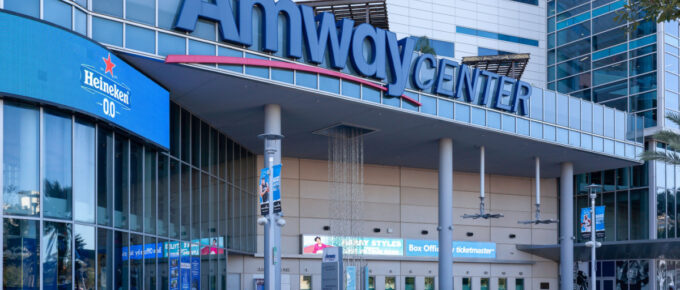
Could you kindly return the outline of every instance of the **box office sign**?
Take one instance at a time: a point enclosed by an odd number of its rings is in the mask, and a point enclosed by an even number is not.
[[[356,253],[367,255],[386,256],[431,257],[437,257],[439,252],[438,241],[434,240],[409,240],[386,238],[364,237],[343,237],[315,235],[302,235],[302,254],[305,255],[321,254],[324,248],[343,246],[345,254]],[[496,244],[491,242],[478,242],[454,241],[452,254],[454,258],[463,258],[496,259]]]

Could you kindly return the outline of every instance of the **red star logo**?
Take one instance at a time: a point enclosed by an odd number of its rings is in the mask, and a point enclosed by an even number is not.
[[[102,58],[106,65],[105,72],[106,73],[110,73],[113,78],[113,67],[114,69],[116,65],[112,62],[110,56],[110,52],[108,55],[108,58]]]

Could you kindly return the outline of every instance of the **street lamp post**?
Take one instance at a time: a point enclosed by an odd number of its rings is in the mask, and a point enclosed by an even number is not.
[[[591,247],[591,288],[589,289],[596,290],[596,248],[600,247],[601,243],[596,241],[596,223],[595,204],[595,200],[597,196],[596,190],[600,189],[600,185],[592,184],[585,187],[589,190],[589,195],[591,202],[591,208],[590,212],[591,220],[591,234],[590,241],[586,242],[586,247]]]

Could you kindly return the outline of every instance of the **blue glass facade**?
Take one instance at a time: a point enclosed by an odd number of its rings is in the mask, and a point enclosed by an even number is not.
[[[657,76],[661,74],[657,69],[657,25],[650,21],[643,21],[634,30],[632,24],[614,20],[617,14],[627,2],[623,0],[615,1],[593,1],[553,0],[548,2],[548,88],[618,109],[634,113],[644,118],[645,127],[655,127],[659,121],[657,107]]]

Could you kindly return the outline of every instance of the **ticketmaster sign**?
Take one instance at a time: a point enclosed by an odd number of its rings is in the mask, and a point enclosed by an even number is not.
[[[348,237],[322,236],[311,235],[302,235],[302,254],[320,254],[325,248],[342,246],[346,254],[348,249],[353,249],[353,253],[359,253],[364,255],[387,256],[426,257],[437,257],[439,252],[438,241],[432,240],[409,240],[385,238],[363,237],[352,238]],[[491,242],[477,242],[453,241],[453,258],[460,258],[487,259],[496,259],[496,244]]]

